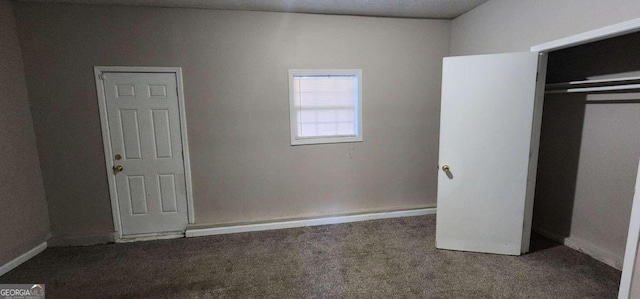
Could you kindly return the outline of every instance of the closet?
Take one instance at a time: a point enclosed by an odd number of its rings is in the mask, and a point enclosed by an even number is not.
[[[549,52],[548,59],[537,172],[532,226],[534,231],[585,253],[618,269],[622,269],[637,172],[640,147],[640,33],[630,33],[622,36]]]
[[[532,230],[622,270],[620,297],[628,299],[640,236],[640,193],[634,195],[634,189],[640,190],[638,163],[640,154],[640,25],[639,18],[533,46],[530,52],[445,57],[443,61],[438,172],[438,216],[436,220],[436,249],[519,255],[529,252]]]

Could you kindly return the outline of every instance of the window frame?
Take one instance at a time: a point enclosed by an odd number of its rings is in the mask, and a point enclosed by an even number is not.
[[[362,69],[289,69],[288,74],[289,87],[290,119],[290,140],[292,146],[301,145],[323,144],[332,143],[340,143],[363,142],[362,111]],[[341,76],[355,76],[357,81],[357,99],[354,100],[356,121],[354,121],[356,134],[355,136],[333,136],[311,137],[298,137],[297,107],[295,107],[294,94],[294,78],[300,76],[332,76],[330,75]]]

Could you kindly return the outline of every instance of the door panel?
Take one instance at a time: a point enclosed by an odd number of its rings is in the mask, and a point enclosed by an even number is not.
[[[124,236],[129,235],[184,231],[188,221],[186,200],[184,166],[183,162],[178,100],[176,85],[176,75],[172,73],[115,73],[103,73],[110,138],[113,156],[113,164],[123,166],[123,171],[114,171],[122,232]],[[119,160],[115,159],[118,154],[123,157]]]
[[[175,175],[171,174],[158,175],[160,193],[162,204],[162,212],[177,212],[177,204],[175,182]]]
[[[141,150],[140,141],[139,126],[138,115],[137,110],[118,110],[120,116],[118,120],[115,120],[120,122],[120,127],[122,131],[125,157],[128,159],[141,159]]]
[[[172,158],[172,151],[169,122],[169,111],[156,109],[152,111],[153,119],[153,126],[155,146],[155,158]]]
[[[531,147],[533,129],[538,53],[511,53],[507,54],[452,57],[444,58],[443,72],[439,163],[440,167],[438,178],[438,207],[436,237],[436,248],[469,251],[517,255],[528,250],[528,243],[523,243],[525,222],[526,210],[531,206],[524,203],[527,196]],[[444,165],[449,166],[449,171],[441,170]]]
[[[131,206],[131,214],[135,215],[146,214],[148,213],[147,206],[147,192],[144,181],[144,176],[134,175],[132,176],[126,175],[127,179],[126,189],[124,196],[128,195],[129,196],[128,200]]]

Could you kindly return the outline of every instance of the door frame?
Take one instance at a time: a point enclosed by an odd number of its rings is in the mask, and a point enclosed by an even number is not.
[[[633,273],[636,266],[637,249],[640,242],[640,162],[636,180],[635,191],[632,206],[631,217],[630,221],[626,247],[623,262],[623,267],[619,291],[618,298],[621,299],[625,299],[630,298],[633,279],[634,274],[636,275],[640,275],[639,273]]]
[[[106,102],[106,96],[104,92],[104,82],[102,78],[102,73],[173,73],[176,77],[176,81],[180,126],[183,160],[185,176],[187,207],[188,223],[192,225],[195,221],[193,202],[193,194],[190,161],[190,155],[188,138],[182,73],[182,67],[150,67],[128,66],[94,66],[94,73],[99,107],[101,128],[105,157],[105,164],[110,196],[116,241],[123,239],[122,230],[115,178],[111,170],[114,165],[111,144]],[[155,237],[160,238],[161,232]]]
[[[623,22],[604,27],[578,34],[530,47],[531,52],[547,53],[553,51],[598,41],[610,38],[624,35],[640,31],[640,17]],[[621,279],[618,296],[619,299],[626,299],[630,298],[631,285],[633,280],[634,270],[636,263],[637,248],[640,243],[640,164],[639,166],[636,181],[634,196],[632,200],[632,208],[629,229],[623,261],[623,266]],[[635,273],[635,275],[640,275],[640,273]],[[540,117],[543,111],[540,111]]]

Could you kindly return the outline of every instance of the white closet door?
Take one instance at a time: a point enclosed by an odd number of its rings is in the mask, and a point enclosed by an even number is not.
[[[533,140],[535,149],[532,153],[532,135],[536,136],[534,120],[534,109],[541,109],[541,103],[535,104],[536,82],[538,67],[538,53],[526,53],[449,57],[444,59],[440,135],[436,243],[437,248],[466,251],[516,255],[528,251],[532,203],[526,203],[527,198],[532,201],[532,196],[527,196],[528,189],[534,186],[528,182],[530,175],[530,152],[537,161],[537,138]]]

